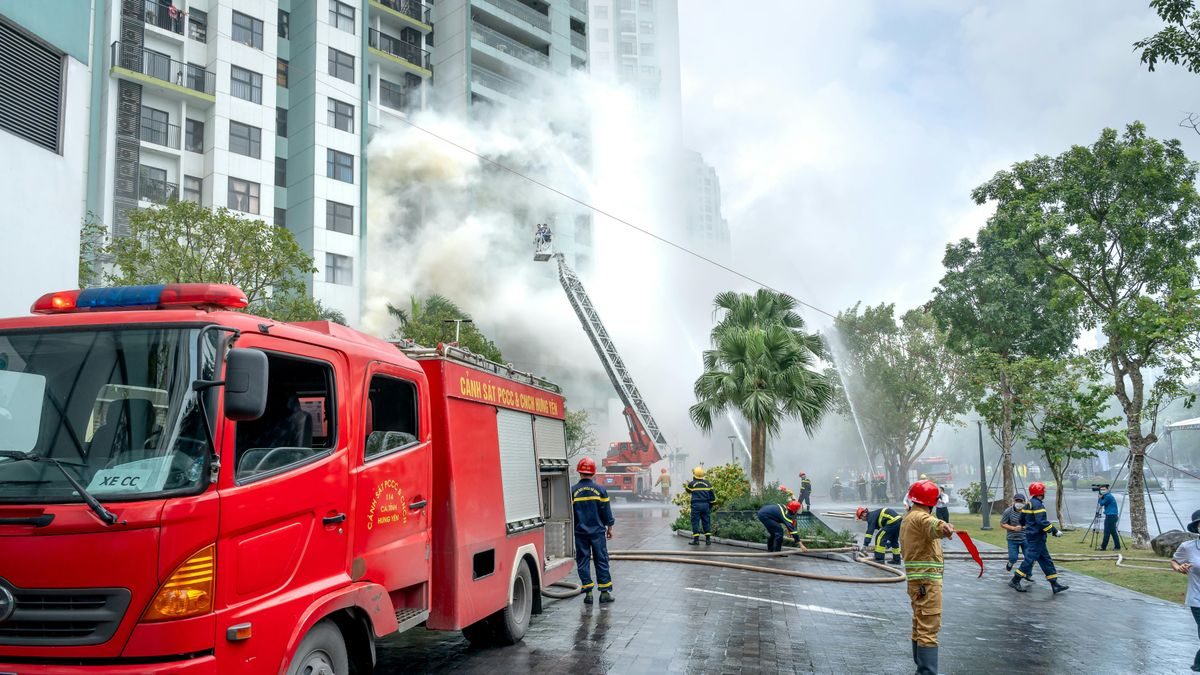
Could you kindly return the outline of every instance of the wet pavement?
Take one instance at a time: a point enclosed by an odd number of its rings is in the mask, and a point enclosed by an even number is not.
[[[904,584],[851,584],[793,578],[735,570],[652,562],[614,561],[615,604],[587,607],[579,599],[546,601],[544,614],[535,617],[523,643],[508,648],[474,649],[458,634],[416,630],[378,642],[379,672],[515,673],[519,672],[592,673],[913,673],[909,636],[911,616]],[[1027,594],[1016,594],[1004,585],[1009,577],[1001,563],[992,563],[981,580],[974,562],[947,561],[940,666],[942,673],[1091,673],[1187,673],[1197,646],[1196,626],[1186,608],[1066,571],[1061,576],[1072,589],[1054,598],[1042,579]],[[612,549],[689,549],[685,540],[669,533],[675,510],[648,506],[619,507]],[[861,565],[808,558],[791,558],[770,564],[826,574],[863,576],[880,574]],[[853,529],[853,520],[825,519],[835,529]]]

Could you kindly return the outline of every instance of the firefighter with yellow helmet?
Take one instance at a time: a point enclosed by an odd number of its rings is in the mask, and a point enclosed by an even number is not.
[[[705,544],[711,544],[712,529],[711,520],[712,505],[716,498],[712,486],[705,478],[705,470],[701,465],[693,469],[693,479],[685,485],[686,492],[690,495],[691,509],[691,524],[693,536],[690,545],[698,546],[701,534],[705,535]]]

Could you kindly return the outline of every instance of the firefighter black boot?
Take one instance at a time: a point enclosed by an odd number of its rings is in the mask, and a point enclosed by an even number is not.
[[[933,646],[929,647],[925,646],[917,645],[917,675],[937,675],[938,651],[938,646]]]
[[[711,545],[712,541],[711,540],[711,535],[706,535],[705,538],[705,544],[707,545]]]
[[[1008,585],[1015,590],[1019,592],[1025,592],[1028,590],[1021,585],[1021,576],[1015,573]]]
[[[1064,591],[1068,590],[1070,587],[1059,583],[1057,579],[1050,580],[1053,594],[1057,594]]]
[[[592,591],[588,591],[584,593],[584,604],[590,605],[594,603]]]
[[[689,543],[689,545],[695,546],[699,546],[699,535],[695,535]]]
[[[891,564],[898,565],[902,564],[901,557],[899,553],[894,553],[891,559]]]
[[[611,603],[615,601],[611,593],[607,591],[601,593],[599,601],[602,604]]]

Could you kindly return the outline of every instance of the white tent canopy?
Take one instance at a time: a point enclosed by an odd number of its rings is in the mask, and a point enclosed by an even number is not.
[[[1195,430],[1200,429],[1200,418],[1192,418],[1167,425],[1166,431],[1169,432],[1180,430]]]

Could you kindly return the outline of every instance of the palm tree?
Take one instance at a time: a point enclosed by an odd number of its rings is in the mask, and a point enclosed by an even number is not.
[[[714,300],[714,315],[722,315],[710,334],[713,348],[703,353],[704,370],[693,388],[698,402],[688,409],[693,422],[705,433],[710,433],[715,418],[731,410],[740,414],[751,425],[751,479],[757,491],[764,485],[767,437],[778,435],[785,421],[798,420],[810,436],[834,403],[834,388],[828,376],[814,370],[816,360],[823,354],[823,347],[818,335],[805,332],[805,322],[795,311],[796,301],[787,295],[761,289],[752,295],[732,292],[719,293]]]

